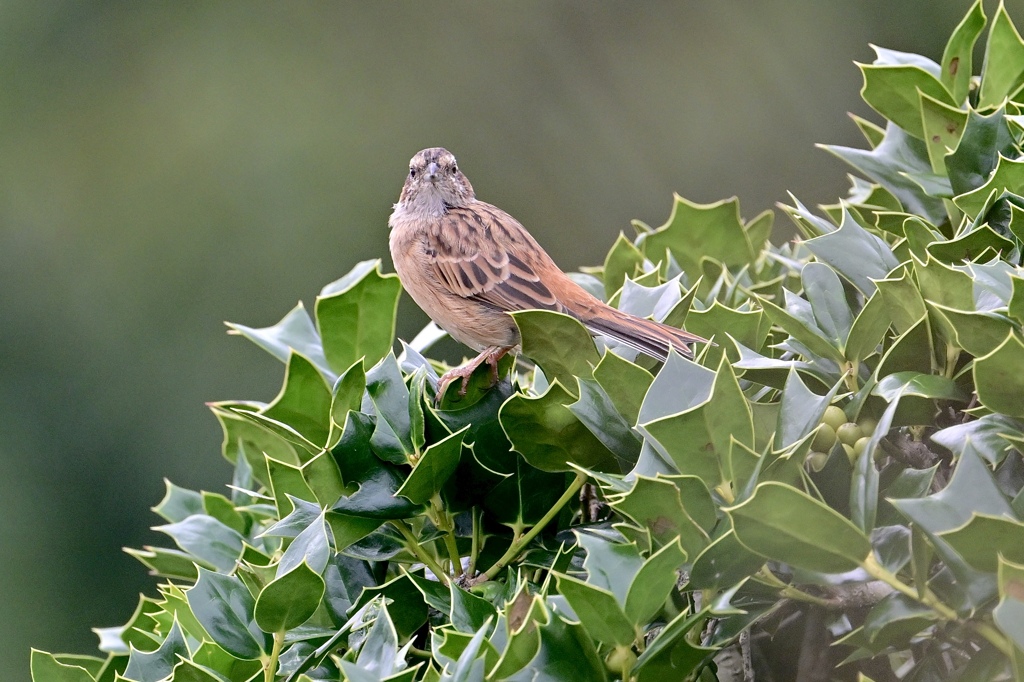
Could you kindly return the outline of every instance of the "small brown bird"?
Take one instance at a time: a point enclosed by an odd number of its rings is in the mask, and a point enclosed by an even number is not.
[[[671,348],[692,359],[689,343],[707,341],[700,337],[663,324],[624,313],[605,304],[570,279],[517,220],[499,208],[476,199],[472,185],[458,167],[455,157],[444,148],[427,148],[412,157],[407,178],[389,221],[391,254],[401,282],[418,305],[456,340],[481,352],[475,359],[442,375],[437,391],[438,400],[451,381],[462,378],[460,395],[464,395],[469,377],[478,366],[487,361],[497,382],[497,360],[521,344],[519,330],[508,312],[532,309],[553,310],[577,318],[592,334],[606,335],[634,349],[664,362]]]

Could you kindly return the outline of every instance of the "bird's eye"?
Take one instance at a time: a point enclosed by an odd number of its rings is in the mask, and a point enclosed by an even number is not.
[[[416,173],[416,169],[414,168],[410,168],[409,171],[409,177],[415,177]]]
[[[458,173],[458,169],[457,165],[453,164],[451,168],[451,171],[454,175],[454,173]]]

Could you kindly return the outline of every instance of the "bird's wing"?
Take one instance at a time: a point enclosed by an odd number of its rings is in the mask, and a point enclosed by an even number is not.
[[[545,309],[566,313],[580,320],[591,332],[615,338],[626,345],[662,361],[667,359],[670,347],[689,358],[693,356],[689,344],[706,340],[695,335],[651,320],[641,319],[610,307],[592,296],[567,277],[522,226],[511,216],[490,204],[475,202],[468,206],[453,208],[426,232],[426,251],[440,283],[456,295],[481,302],[506,312],[530,309]]]
[[[442,219],[427,235],[427,251],[439,281],[452,292],[462,297],[477,300],[507,312],[530,309],[562,310],[562,305],[541,278],[541,273],[552,269],[562,275],[551,259],[517,221],[505,212],[485,202],[475,202],[469,206],[451,208]]]

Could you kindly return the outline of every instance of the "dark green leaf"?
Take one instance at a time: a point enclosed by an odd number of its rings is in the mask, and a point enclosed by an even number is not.
[[[903,396],[911,396],[935,399],[966,401],[967,397],[954,381],[941,376],[910,371],[906,371],[889,375],[880,380],[873,391],[874,394],[880,396],[888,402],[892,402]]]
[[[969,192],[958,196],[954,199],[954,203],[971,218],[979,217],[988,205],[992,196],[999,197],[1005,191],[1020,194],[1024,193],[1024,161],[1000,156],[998,160],[994,171],[984,184]]]
[[[969,445],[960,455],[959,463],[949,483],[944,489],[930,496],[919,499],[890,499],[891,503],[908,518],[930,533],[935,534],[951,530],[966,524],[974,513],[1013,517],[1013,511],[996,484],[991,474],[977,453]]]
[[[234,504],[225,496],[204,491],[202,495],[203,508],[205,512],[241,534],[245,534],[247,530],[247,521],[236,509]]]
[[[548,624],[538,625],[539,635],[539,644],[536,654],[523,670],[523,679],[551,682],[604,682],[608,679],[606,671],[591,639],[580,625],[568,623],[556,614],[549,616]]]
[[[874,123],[851,113],[849,115],[863,135],[871,148],[875,147],[883,141],[885,130]]]
[[[634,274],[644,261],[644,256],[640,250],[620,232],[618,237],[606,257],[603,269],[603,279],[605,290],[609,297],[621,288],[625,278],[633,278]]]
[[[689,557],[695,557],[709,542],[707,532],[715,521],[714,506],[709,492],[700,479],[692,476],[650,478],[638,475],[629,491],[608,497],[608,501],[616,511],[630,518],[642,527],[647,528],[658,545],[664,545],[679,537],[683,548]],[[688,493],[684,499],[682,487]],[[694,517],[699,518],[704,525],[697,522]]]
[[[829,265],[847,279],[865,295],[869,296],[875,291],[875,284],[871,280],[884,279],[899,263],[889,247],[883,240],[867,231],[856,222],[848,211],[844,211],[842,223],[837,231],[806,241],[806,246],[818,259]]]
[[[532,398],[518,393],[504,403],[500,411],[501,424],[513,446],[531,465],[544,471],[571,471],[570,463],[595,471],[621,471],[619,462],[613,453],[606,448],[572,412],[567,405],[574,401],[574,397],[556,380],[543,395]]]
[[[437,494],[455,471],[460,461],[463,445],[463,440],[469,427],[467,426],[462,429],[427,447],[415,465],[412,472],[395,494],[404,496],[417,504],[426,504],[433,495]]]
[[[820,424],[825,411],[840,385],[835,386],[824,396],[820,396],[809,390],[795,370],[790,370],[782,396],[775,437],[775,449],[781,450],[796,443],[809,434]]]
[[[491,602],[462,589],[453,582],[450,586],[451,609],[449,616],[451,622],[454,627],[462,632],[473,633],[484,628],[486,623],[496,617],[497,612]]]
[[[880,564],[894,575],[899,573],[911,560],[911,540],[912,534],[910,529],[902,525],[893,525],[874,528],[871,532],[871,539],[874,550]]]
[[[698,589],[721,590],[735,585],[747,577],[757,572],[765,563],[765,557],[752,552],[738,541],[734,532],[731,529],[717,538],[696,557],[691,568],[689,584]]]
[[[211,572],[200,568],[197,582],[186,594],[189,605],[196,618],[214,641],[225,650],[238,658],[255,659],[270,649],[270,637],[256,626],[254,618],[255,601],[239,578]]]
[[[932,74],[918,66],[902,65],[876,64],[872,65],[859,65],[864,79],[861,96],[875,110],[913,136],[920,139],[924,138],[918,94],[920,92],[951,105],[955,104],[943,84]]]
[[[330,376],[331,371],[323,350],[320,337],[301,302],[274,326],[265,328],[253,328],[233,323],[226,323],[233,332],[244,336],[269,352],[281,361],[286,363],[292,352],[296,352],[311,360],[326,376]]]
[[[708,357],[703,363],[709,367],[718,363],[719,359],[712,353],[725,351],[728,346],[722,340],[723,332],[747,347],[759,349],[763,348],[771,325],[763,310],[753,310],[745,311],[732,309],[715,300],[707,309],[690,311],[686,318],[686,329],[690,332],[706,338],[717,337],[720,342],[719,347],[708,348]],[[739,354],[730,354],[731,359],[735,359]]]
[[[69,665],[59,662],[52,654],[35,649],[31,650],[31,670],[32,682],[94,682],[93,676],[82,667],[77,665]]]
[[[690,642],[688,636],[695,628],[699,629],[706,621],[706,610],[691,615],[688,611],[681,613],[666,625],[657,636],[645,649],[634,668],[638,682],[657,682],[686,679],[700,665],[714,655],[715,649],[696,646]]]
[[[872,447],[866,447],[855,463],[851,478],[850,497],[850,518],[856,526],[866,533],[870,533],[875,528],[878,500],[879,476],[875,467]],[[875,441],[875,447],[882,436],[876,436]],[[888,431],[888,424],[885,424],[883,433]],[[887,416],[887,420],[891,422],[891,416]]]
[[[330,508],[334,512],[340,512],[344,515],[378,520],[399,519],[409,518],[419,513],[422,507],[413,503],[406,498],[396,496],[403,480],[396,472],[389,468],[381,466],[373,476],[360,482],[357,491],[351,495],[340,499]],[[359,533],[364,532],[375,524],[360,524]],[[328,520],[335,527],[330,516]]]
[[[926,315],[927,310],[919,289],[907,270],[903,270],[898,277],[882,279],[876,282],[879,294],[886,313],[897,333],[902,334],[908,331]]]
[[[619,413],[610,397],[599,383],[593,380],[581,379],[578,381],[579,391],[579,400],[569,405],[569,409],[590,432],[608,448],[620,461],[620,469],[627,472],[637,461],[641,447],[641,438],[631,427],[630,423]]]
[[[1024,277],[1011,277],[1012,287],[1012,293],[1008,305],[1008,315],[1013,318],[1016,322],[1020,323],[1024,322]]]
[[[1024,393],[1024,372],[1020,371],[1024,364],[1024,344],[1015,333],[1009,333],[1001,345],[989,354],[976,360],[973,367],[974,380],[979,401],[986,407],[994,411],[1018,418],[1024,417],[1024,402],[1021,398]]]
[[[254,411],[252,406],[234,406],[230,408],[234,414],[250,422],[261,429],[277,436],[283,441],[295,446],[289,452],[285,461],[305,462],[312,456],[321,450],[322,446],[310,440],[289,424],[266,416],[259,411]]]
[[[938,615],[929,607],[911,599],[902,594],[895,593],[888,596],[873,607],[865,618],[864,625],[864,632],[870,642],[881,646],[904,647],[910,638],[932,624]]]
[[[808,349],[812,356],[821,356],[840,363],[844,360],[838,349],[838,342],[831,342],[817,324],[810,303],[784,288],[783,293],[786,305],[785,309],[779,307],[767,299],[760,299],[761,306],[771,320]]]
[[[366,385],[366,375],[361,361],[356,361],[340,375],[332,390],[331,416],[332,422],[337,427],[338,435],[344,426],[349,411],[358,411],[361,407]],[[333,438],[329,444],[330,448],[337,443]]]
[[[728,452],[732,440],[753,444],[753,424],[750,409],[730,365],[723,355],[717,374],[672,354],[649,390],[640,412],[638,428],[652,439],[656,448],[673,462],[680,473],[699,476],[712,489],[732,474],[721,471],[722,456]]]
[[[993,612],[993,617],[997,626],[1009,637],[1018,649],[1024,649],[1024,566],[1000,558],[998,572],[999,594],[1000,600]]]
[[[164,497],[158,505],[151,510],[166,520],[173,523],[183,521],[189,516],[205,513],[203,501],[203,497],[200,493],[182,488],[165,479],[164,482],[166,490]]]
[[[421,453],[426,442],[425,425],[425,418],[423,408],[425,399],[429,399],[427,395],[427,366],[422,366],[415,369],[409,379],[409,388],[410,394],[408,407],[410,415],[410,436],[413,448],[415,453]]]
[[[357,601],[364,587],[372,587],[378,585],[365,561],[343,555],[339,552],[333,555],[324,571],[325,591],[324,602],[336,624],[345,622],[348,612]]]
[[[358,489],[350,495],[339,500],[332,506],[332,510],[351,516],[380,520],[406,518],[416,514],[420,508],[407,499],[394,496],[405,480],[400,468],[378,459],[370,449],[371,434],[374,433],[372,422],[367,415],[356,412],[349,412],[342,438],[332,451],[346,482],[358,485]],[[359,524],[356,535],[360,538],[372,529],[373,524]],[[335,541],[339,544],[338,529],[334,524],[340,519],[328,516],[328,520],[335,531]],[[349,542],[358,538],[349,536]]]
[[[881,293],[877,290],[868,300],[858,314],[853,323],[844,348],[844,356],[851,361],[860,361],[875,353],[891,323],[886,313]]]
[[[327,508],[348,491],[346,487],[336,462],[329,451],[325,450],[304,464],[301,471],[303,477],[321,505]]]
[[[822,263],[812,262],[803,267],[801,277],[805,294],[810,304],[817,326],[836,347],[841,346],[849,336],[853,322],[853,315],[846,301],[845,290],[839,278],[831,268]]]
[[[288,425],[312,443],[322,446],[326,444],[329,430],[332,398],[330,388],[316,368],[309,360],[296,353],[292,353],[288,359],[284,382],[279,394],[270,405],[260,411],[263,416]]]
[[[475,491],[481,500],[484,508],[494,521],[509,526],[528,526],[539,522],[565,490],[566,484],[565,474],[560,472],[554,473],[539,470],[531,466],[521,456],[514,456],[514,464],[506,477],[489,489]]]
[[[1024,424],[1005,415],[993,414],[984,416],[979,419],[945,428],[929,436],[932,441],[954,452],[961,452],[966,446],[969,439],[976,452],[992,465],[1001,463],[1008,452],[1013,446],[1013,441],[1024,442]]]
[[[876,376],[883,378],[892,374],[911,372],[924,375],[929,374],[932,370],[934,359],[933,339],[926,314],[924,315],[904,333],[895,340],[884,355],[875,372]]]
[[[974,309],[972,280],[966,273],[946,265],[943,261],[930,257],[923,261],[915,255],[912,258],[914,272],[919,283],[922,297],[925,301],[939,304],[959,310],[970,311]]]
[[[255,621],[264,632],[282,632],[296,628],[310,618],[319,605],[325,591],[325,583],[318,573],[312,569],[303,561],[290,571],[278,577],[263,588],[256,602],[254,612]]]
[[[529,310],[512,313],[513,318],[518,326],[522,337],[523,354],[538,364],[550,381],[558,380],[565,387],[575,389],[575,377],[592,378],[592,373],[600,358],[590,335],[578,320],[557,312],[538,310]]]
[[[616,598],[611,592],[567,575],[558,574],[557,578],[558,590],[566,599],[581,621],[584,627],[593,638],[601,643],[624,646],[630,646],[636,638],[637,634]]]
[[[398,656],[398,633],[393,622],[386,604],[382,604],[373,625],[362,644],[356,662],[363,670],[373,674],[376,679],[388,678],[397,671],[405,667],[405,660]]]
[[[395,318],[401,287],[396,274],[381,274],[379,260],[362,261],[342,278],[324,287],[316,301],[315,314],[318,329],[323,341],[323,353],[335,372],[341,372],[362,358],[365,367],[373,366],[391,350],[395,331]]]
[[[665,604],[671,592],[675,589],[678,579],[677,569],[688,559],[679,542],[675,541],[667,544],[648,558],[636,575],[628,591],[624,604],[624,609],[627,619],[636,627],[642,627],[653,619]]]
[[[318,515],[307,527],[292,540],[279,562],[276,575],[280,578],[302,564],[306,564],[313,572],[318,574],[322,573],[329,560],[330,552],[324,515]]]
[[[171,682],[229,682],[229,678],[206,666],[201,665],[193,661],[185,659],[181,659],[174,670]]]
[[[265,484],[269,484],[264,457],[268,456],[276,460],[298,463],[299,459],[296,449],[292,444],[280,436],[237,412],[239,405],[235,403],[214,403],[209,406],[222,426],[224,437],[222,448],[225,459],[232,463],[236,463],[239,456],[246,458],[255,479]],[[259,406],[249,404],[248,409],[258,409]]]
[[[906,174],[926,174],[932,171],[926,148],[923,142],[910,136],[892,122],[887,125],[884,139],[872,151],[825,144],[823,147],[858,170],[866,177],[884,187],[899,199],[905,211],[922,217],[932,224],[940,224],[947,217],[941,200],[925,195],[913,180],[909,179]],[[857,270],[856,258],[849,257],[852,253],[847,253],[847,258],[840,259],[843,264]]]
[[[968,120],[959,144],[954,152],[946,157],[946,166],[954,194],[959,195],[967,193],[984,185],[995,168],[1001,155],[1009,155],[1015,147],[1015,140],[1006,120],[1004,109],[999,109],[986,117],[971,108],[968,112]]]
[[[191,554],[176,550],[146,546],[142,549],[125,549],[126,553],[138,560],[154,574],[164,577],[185,580],[195,580],[197,576],[197,570],[195,559]]]
[[[942,59],[942,82],[952,95],[954,103],[958,105],[963,103],[967,96],[972,74],[972,59],[974,46],[986,23],[986,18],[981,0],[977,0],[955,29],[946,45]]]
[[[169,616],[174,618],[179,624],[184,635],[199,640],[206,640],[210,648],[220,651],[226,659],[236,660],[213,643],[192,612],[188,605],[186,596],[183,590],[176,585],[169,583],[161,586],[160,591],[163,599],[160,603],[160,608]]]
[[[181,549],[221,571],[229,571],[233,569],[237,560],[241,557],[243,548],[243,539],[239,533],[212,517],[202,514],[197,514],[177,523],[154,527],[154,529],[165,533],[170,536]]]
[[[955,263],[965,261],[986,260],[985,253],[1001,254],[1005,257],[1012,253],[1014,246],[1013,242],[997,233],[988,225],[982,225],[952,240],[931,243],[926,250],[928,254],[948,263]]]
[[[296,498],[311,502],[316,500],[316,496],[310,489],[303,476],[301,468],[282,462],[267,457],[265,465],[268,472],[279,517],[284,517],[291,513],[292,507],[291,498]]]
[[[986,109],[998,107],[1019,88],[1024,78],[1024,43],[1002,4],[1000,4],[993,18],[986,47],[979,98],[978,109]]]
[[[957,147],[964,132],[968,118],[968,113],[937,99],[930,97],[922,92],[918,92],[924,138],[932,168],[942,186],[942,196],[953,196],[953,191],[951,183],[946,172],[945,161],[946,155]],[[940,196],[937,192],[932,196]]]
[[[428,613],[427,604],[422,594],[407,573],[390,580],[384,584],[376,587],[368,587],[364,589],[360,596],[356,606],[361,607],[370,602],[374,597],[381,595],[402,607],[389,614],[389,618],[403,641],[414,633],[426,622]]]
[[[728,266],[741,266],[752,262],[756,254],[762,247],[765,235],[762,229],[755,230],[760,243],[753,244],[751,228],[765,220],[770,221],[772,213],[762,214],[746,225],[741,220],[738,199],[732,199],[705,205],[693,203],[676,194],[671,215],[666,223],[652,232],[641,235],[638,245],[647,257],[655,262],[663,260],[667,250],[693,281],[701,274],[700,258],[705,257],[711,258]]]
[[[654,378],[648,371],[606,350],[600,361],[594,369],[594,377],[614,404],[615,408],[626,420],[629,425],[635,425],[637,420],[644,397]]]
[[[586,533],[576,531],[577,543],[587,552],[583,564],[588,574],[588,583],[598,588],[611,592],[619,604],[624,603],[630,586],[644,562],[636,545],[614,542]]]
[[[822,503],[791,487],[780,483],[767,482],[758,485],[753,496],[739,505],[724,509],[732,519],[736,535],[742,544],[759,554],[801,568],[826,573],[839,573],[854,569],[866,559],[871,550],[870,541],[856,526]]]
[[[394,354],[389,354],[368,371],[366,377],[366,389],[374,405],[377,415],[376,427],[371,442],[376,453],[387,461],[396,464],[405,464],[409,455],[415,452],[411,439],[410,394],[399,369]]]
[[[975,513],[963,526],[937,534],[945,541],[972,566],[979,570],[992,573],[996,572],[998,567],[998,558],[1002,557],[1011,562],[1024,562],[1024,524],[1012,518]]]
[[[454,631],[443,631],[441,644],[434,646],[435,658],[450,666],[451,671],[442,677],[439,673],[435,678],[447,682],[483,682],[487,658],[496,655],[492,646],[486,639],[487,631],[482,629],[471,637]]]

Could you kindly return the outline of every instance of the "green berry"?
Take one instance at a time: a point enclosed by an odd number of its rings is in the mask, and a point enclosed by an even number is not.
[[[839,426],[847,421],[846,415],[842,409],[835,405],[831,405],[826,408],[822,421],[830,426],[834,430],[838,429]]]
[[[631,670],[637,659],[637,655],[633,652],[631,648],[624,646],[617,646],[605,657],[605,665],[610,672],[617,673],[626,670]]]
[[[860,438],[854,443],[853,447],[855,455],[859,457],[863,453],[871,439],[870,437],[866,436]]]
[[[848,422],[840,425],[836,430],[836,435],[840,441],[847,445],[852,445],[863,436],[860,428],[857,424]]]
[[[829,457],[829,455],[823,452],[816,452],[812,451],[807,456],[805,460],[811,471],[818,472],[823,469]]]
[[[878,425],[878,423],[876,419],[869,417],[864,417],[858,423],[864,436],[869,436],[873,435]]]
[[[496,598],[498,594],[502,589],[502,585],[495,581],[486,581],[482,583],[476,584],[469,588],[469,591],[487,600],[492,600]]]
[[[857,457],[853,447],[843,442],[842,446],[851,464],[855,464]]]
[[[833,428],[826,423],[824,423],[818,426],[811,445],[811,449],[820,453],[828,453],[834,445],[837,438],[836,433]]]

